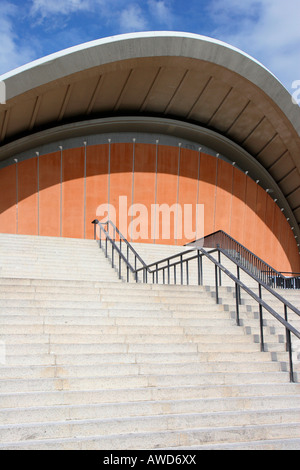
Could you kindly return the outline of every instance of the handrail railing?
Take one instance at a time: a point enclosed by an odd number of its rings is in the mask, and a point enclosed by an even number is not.
[[[111,262],[113,267],[115,267],[114,258],[114,250],[119,256],[119,278],[121,278],[122,261],[125,263],[127,272],[127,282],[129,282],[129,272],[132,273],[136,282],[139,280],[138,276],[141,271],[143,274],[143,282],[148,283],[148,275],[152,275],[152,283],[159,283],[159,273],[162,272],[162,280],[164,284],[171,282],[171,272],[173,268],[173,281],[176,285],[178,277],[180,277],[180,283],[184,285],[184,276],[187,284],[189,284],[189,263],[197,259],[198,285],[203,285],[203,259],[204,257],[215,265],[215,275],[216,303],[219,304],[219,287],[221,284],[221,278],[220,273],[222,272],[233,281],[235,287],[236,323],[240,326],[240,317],[241,289],[256,301],[259,307],[259,322],[261,351],[265,351],[263,309],[270,313],[274,318],[284,326],[286,333],[286,350],[289,356],[290,381],[294,383],[295,379],[293,368],[292,346],[291,333],[300,340],[300,332],[295,328],[291,324],[288,320],[288,308],[300,318],[300,311],[277,292],[264,282],[258,279],[244,267],[232,259],[225,250],[219,248],[219,247],[208,252],[203,248],[197,247],[183,251],[177,254],[157,261],[147,265],[130,244],[111,221],[101,223],[97,220],[93,220],[95,240],[96,238],[96,227],[100,227],[99,245],[104,251],[107,258],[109,254],[108,241],[111,245]],[[262,287],[278,300],[282,301],[284,308],[284,316],[279,315],[273,308],[262,299]],[[248,276],[258,283],[258,295],[249,287],[240,280],[239,272],[240,268],[244,270]],[[221,253],[236,264],[237,270],[237,277],[221,264]],[[113,238],[105,228],[111,226],[113,230]],[[126,243],[126,256],[122,251],[122,242]],[[133,267],[130,261],[130,252],[133,256],[135,261]],[[213,252],[218,254],[218,260],[212,256]],[[116,241],[116,232],[119,237],[119,247]],[[104,248],[102,242],[102,233],[105,237]],[[178,265],[180,270],[180,276],[177,276],[177,269]],[[141,263],[141,267],[137,267],[137,260]]]
[[[239,312],[240,296],[239,289],[241,288],[256,301],[259,305],[261,351],[265,351],[263,329],[263,308],[268,311],[271,315],[285,327],[286,331],[286,344],[289,355],[290,371],[290,382],[295,382],[294,378],[292,354],[292,350],[291,333],[292,333],[300,340],[300,332],[293,327],[287,320],[287,307],[291,308],[296,314],[300,316],[300,312],[297,308],[293,306],[279,295],[275,296],[284,303],[285,318],[282,317],[262,299],[262,292],[261,287],[263,287],[273,294],[273,291],[261,283],[259,283],[259,297],[254,292],[231,273],[208,253],[202,248],[201,251],[209,260],[215,264],[216,294],[216,300],[219,304],[218,293],[218,280],[217,270],[219,269],[227,275],[235,284],[236,310],[236,321],[239,326]]]
[[[233,260],[222,250],[218,249],[207,252],[202,248],[197,249],[197,254],[184,259],[184,255],[189,255],[196,249],[185,251],[180,253],[153,263],[147,266],[149,268],[156,267],[152,272],[153,278],[157,281],[159,271],[163,272],[163,283],[165,283],[165,271],[167,271],[168,283],[169,283],[170,270],[173,268],[175,273],[176,266],[180,265],[180,280],[183,285],[183,265],[186,264],[186,283],[189,284],[188,263],[194,259],[198,259],[198,284],[202,286],[203,276],[202,257],[204,256],[215,264],[215,274],[216,302],[219,303],[219,288],[221,281],[220,271],[223,271],[235,284],[236,318],[236,322],[238,326],[240,325],[239,314],[239,306],[241,302],[241,298],[240,289],[242,289],[254,299],[258,302],[259,306],[260,332],[260,337],[261,351],[265,351],[263,328],[263,308],[265,308],[272,316],[286,327],[286,349],[289,353],[290,369],[290,379],[293,383],[294,379],[292,356],[291,332],[296,335],[300,340],[300,332],[288,323],[288,308],[300,318],[300,311],[293,305],[279,294],[264,283],[256,279],[253,275],[249,274],[245,268],[241,267],[237,264],[237,277],[235,276],[220,263],[220,253],[224,254],[231,262]],[[284,311],[284,318],[277,314],[267,303],[262,300],[262,287],[270,293],[270,294],[283,303]],[[258,283],[259,296],[256,295],[250,288],[240,281],[240,268],[254,280]],[[213,258],[211,254],[217,252],[219,261]],[[176,283],[176,276],[174,276],[174,283]],[[173,261],[179,258],[179,261]],[[288,324],[291,328],[287,328]]]
[[[244,267],[258,279],[271,286],[274,288],[295,289],[300,289],[300,273],[291,273],[279,272],[240,243],[225,232],[221,230],[213,233],[186,245],[189,246],[195,246],[199,245],[205,248],[215,248],[219,247],[225,251],[230,255],[233,261],[237,262]],[[288,273],[288,277],[284,275]]]
[[[290,302],[280,295],[278,291],[271,289],[268,285],[261,281],[257,281],[257,279],[247,271],[247,269],[237,263],[236,262],[237,270],[237,278],[240,279],[240,269],[241,269],[249,276],[254,280],[257,282],[274,297],[285,305],[297,315],[300,317],[300,310],[290,303]],[[231,261],[232,261],[232,258],[223,250],[218,248],[218,252],[221,253]],[[220,284],[221,286],[221,282],[220,280]],[[220,260],[220,255],[219,258]]]
[[[111,247],[111,259],[112,267],[115,268],[115,264],[114,257],[116,251],[119,256],[119,263],[118,268],[119,278],[122,279],[122,265],[121,261],[125,262],[126,268],[126,273],[127,283],[129,280],[129,274],[130,270],[138,282],[137,273],[137,262],[139,261],[144,268],[146,267],[146,263],[144,261],[128,241],[122,234],[112,221],[108,220],[104,223],[100,223],[96,218],[92,223],[94,224],[94,238],[96,241],[97,235],[97,227],[99,227],[99,245],[102,249],[102,233],[105,238],[104,244],[105,244],[104,252],[107,259],[109,255],[108,242],[109,240]],[[122,250],[122,243],[126,244],[126,255]],[[130,261],[130,253],[134,260],[134,265],[133,267]],[[119,247],[116,240],[116,239],[116,233],[119,238]],[[109,233],[109,232],[110,226],[112,230],[112,238]],[[106,225],[107,231],[105,228]]]

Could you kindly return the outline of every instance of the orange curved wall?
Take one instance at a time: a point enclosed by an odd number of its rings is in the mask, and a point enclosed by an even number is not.
[[[104,203],[109,203],[116,207],[117,225],[119,220],[119,195],[127,197],[128,208],[132,204],[143,204],[147,209],[147,214],[141,213],[130,215],[121,213],[128,226],[133,222],[148,217],[148,233],[146,237],[134,241],[153,243],[182,244],[191,241],[184,236],[176,240],[178,226],[175,211],[172,215],[170,239],[162,239],[161,233],[151,232],[151,205],[192,204],[192,228],[196,229],[195,205],[204,204],[204,235],[222,229],[279,271],[300,272],[300,261],[297,244],[290,226],[280,209],[266,192],[250,178],[230,164],[207,154],[177,147],[135,143],[117,143],[90,146],[61,151],[28,159],[0,170],[0,233],[11,233],[82,238],[93,238],[93,226],[91,222],[96,216],[97,207]],[[131,229],[126,235],[131,239]],[[163,222],[160,217],[160,228]]]

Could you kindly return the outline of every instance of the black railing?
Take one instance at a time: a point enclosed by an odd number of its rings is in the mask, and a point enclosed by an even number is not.
[[[187,246],[196,246],[198,245],[205,248],[219,248],[225,251],[232,260],[244,268],[257,279],[274,288],[293,289],[300,289],[300,273],[294,273],[280,272],[276,270],[241,244],[230,236],[225,231],[220,230],[188,244]]]
[[[119,277],[122,280],[122,260],[125,264],[127,282],[129,282],[130,272],[138,283],[138,266],[145,271],[147,271],[146,264],[132,246],[122,234],[112,221],[108,220],[104,223],[100,223],[96,218],[92,223],[94,224],[94,240],[99,239],[99,245],[103,250],[106,257],[111,259],[112,267],[117,269]],[[118,257],[117,264],[115,261],[116,254]],[[97,235],[97,226],[99,228],[99,232]]]
[[[266,283],[260,280],[246,268],[236,263],[237,274],[236,276],[221,264],[221,254],[234,262],[232,258],[226,251],[218,247],[208,252],[203,247],[195,247],[147,265],[130,244],[111,221],[101,223],[97,220],[93,220],[95,239],[99,238],[99,244],[108,259],[110,257],[112,266],[117,269],[120,278],[122,278],[122,262],[125,262],[126,276],[126,281],[129,282],[131,273],[135,281],[139,283],[139,274],[142,274],[142,282],[147,284],[150,280],[154,283],[190,285],[190,278],[191,264],[196,262],[197,284],[203,286],[203,258],[209,260],[214,266],[214,279],[216,303],[220,304],[219,288],[221,284],[221,273],[225,274],[234,284],[235,309],[236,325],[241,326],[240,318],[241,292],[243,291],[256,301],[259,309],[259,326],[261,351],[265,351],[264,330],[264,309],[285,328],[286,338],[286,348],[289,358],[290,381],[295,382],[293,366],[292,341],[291,334],[300,340],[300,333],[289,321],[289,310],[300,317],[300,311]],[[263,289],[282,303],[283,311],[283,317],[267,303],[263,299],[262,293]],[[240,280],[240,269],[258,283],[258,296],[253,290]],[[120,258],[115,263],[115,253]],[[215,252],[217,255],[217,259],[212,256]],[[122,251],[123,244],[127,248]],[[99,232],[97,237],[97,227],[99,227]]]

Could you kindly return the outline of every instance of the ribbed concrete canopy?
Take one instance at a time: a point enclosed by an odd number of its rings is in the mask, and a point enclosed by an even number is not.
[[[128,117],[135,118],[154,118],[165,125],[165,133],[171,132],[171,121],[184,123],[183,127],[194,126],[216,133],[220,138],[238,145],[256,166],[258,178],[266,174],[269,187],[282,203],[297,233],[300,225],[300,108],[293,103],[289,93],[270,71],[246,54],[219,41],[192,34],[168,32],[151,32],[117,36],[77,46],[36,61],[0,77],[6,86],[7,99],[6,104],[0,106],[0,160],[10,159],[16,154],[34,146],[37,138],[39,143],[47,143],[60,126],[62,138],[64,128],[70,132],[70,124],[82,122],[88,123],[97,122],[102,119]]]

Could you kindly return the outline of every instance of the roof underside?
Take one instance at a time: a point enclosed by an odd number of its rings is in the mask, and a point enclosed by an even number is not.
[[[247,152],[266,169],[282,192],[299,226],[300,220],[300,140],[299,132],[300,118],[299,107],[292,104],[290,95],[268,71],[246,56],[218,44],[207,43],[205,48],[202,40],[187,38],[142,38],[136,37],[89,48],[47,61],[30,69],[5,78],[8,94],[7,104],[0,107],[0,160],[10,158],[14,141],[46,129],[72,122],[89,120],[102,117],[125,116],[148,116],[178,120],[211,129],[234,142]],[[175,44],[180,40],[180,50],[174,53]]]

